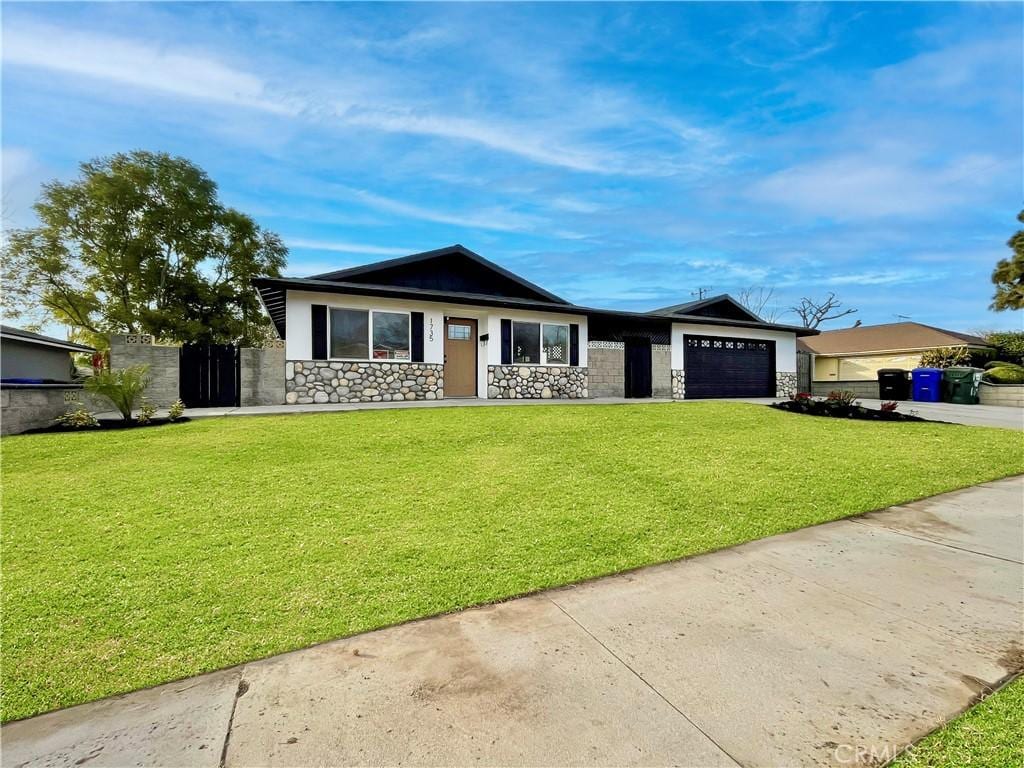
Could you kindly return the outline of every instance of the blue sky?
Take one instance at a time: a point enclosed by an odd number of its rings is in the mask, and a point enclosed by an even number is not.
[[[577,303],[640,310],[688,300],[699,286],[718,294],[756,285],[775,286],[780,309],[834,290],[864,323],[893,322],[897,315],[958,330],[1021,327],[1021,314],[991,313],[989,276],[1022,207],[1022,13],[1021,4],[187,4],[3,4],[3,205],[8,224],[28,225],[41,181],[73,178],[78,161],[136,147],[184,155],[204,167],[219,184],[223,199],[283,236],[290,248],[289,275],[305,275],[459,242]]]

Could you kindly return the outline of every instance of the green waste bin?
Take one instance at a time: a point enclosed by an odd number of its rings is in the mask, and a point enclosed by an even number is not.
[[[979,400],[978,394],[982,373],[982,369],[966,367],[956,367],[944,369],[942,381],[943,399],[946,402],[960,404],[978,404]]]

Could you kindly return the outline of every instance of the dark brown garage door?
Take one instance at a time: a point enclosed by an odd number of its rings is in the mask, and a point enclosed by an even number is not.
[[[735,338],[686,335],[684,348],[685,398],[775,397],[775,342]]]

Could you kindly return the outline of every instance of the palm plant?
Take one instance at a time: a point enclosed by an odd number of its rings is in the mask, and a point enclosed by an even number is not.
[[[125,421],[131,421],[133,408],[152,380],[148,375],[149,365],[139,365],[123,369],[101,370],[86,379],[84,385],[88,392],[108,399],[120,413]]]

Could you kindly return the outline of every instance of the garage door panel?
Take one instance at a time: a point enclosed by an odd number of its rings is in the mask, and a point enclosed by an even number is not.
[[[775,341],[722,337],[686,335],[684,346],[685,398],[738,397],[773,397],[775,393]]]

